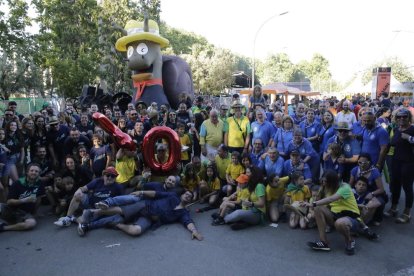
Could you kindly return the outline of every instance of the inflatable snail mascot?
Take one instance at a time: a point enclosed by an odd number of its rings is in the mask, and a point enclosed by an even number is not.
[[[169,41],[160,35],[158,25],[154,20],[148,20],[146,15],[143,23],[132,19],[127,22],[125,28],[126,35],[117,40],[115,47],[119,52],[126,52],[129,69],[132,71],[132,77],[134,89],[134,94],[132,100],[134,104],[139,101],[145,102],[148,106],[153,102],[157,102],[158,105],[167,104],[174,109],[177,109],[179,104],[179,94],[186,93],[192,100],[194,96],[194,92],[190,67],[184,60],[176,56],[162,56],[161,49],[169,45]]]

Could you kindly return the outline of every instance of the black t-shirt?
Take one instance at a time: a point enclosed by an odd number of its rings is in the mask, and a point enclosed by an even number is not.
[[[79,140],[75,142],[71,137],[67,137],[65,140],[64,145],[65,154],[76,156],[78,147],[82,145],[85,146],[88,151],[91,149],[91,142],[86,136],[82,135],[80,135]]]
[[[89,183],[86,186],[91,193],[90,197],[89,198],[89,204],[93,205],[98,202],[114,196],[122,195],[124,191],[123,186],[115,182],[113,184],[109,185],[105,185],[104,183],[104,179],[101,177],[93,180]]]
[[[22,199],[27,198],[33,195],[37,197],[41,196],[45,194],[44,188],[40,180],[36,181],[33,185],[29,185],[26,180],[25,178],[22,178],[14,182],[10,188],[8,196],[8,199]],[[30,213],[34,213],[35,211],[36,203],[24,203],[17,206],[15,206],[15,208],[20,209],[26,212]]]
[[[68,127],[64,125],[60,125],[58,131],[51,130],[47,132],[47,142],[49,145],[52,144],[58,159],[60,159],[64,157],[64,143],[70,132]]]
[[[394,146],[394,154],[393,159],[402,162],[406,162],[413,163],[414,161],[414,144],[410,144],[407,140],[401,138],[401,133],[398,128],[394,128],[394,135],[391,141],[391,145]],[[414,137],[414,127],[412,124],[409,128],[402,132]]]

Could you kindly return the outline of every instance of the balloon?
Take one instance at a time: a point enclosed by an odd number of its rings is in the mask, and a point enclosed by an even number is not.
[[[96,124],[100,126],[103,130],[112,136],[116,145],[121,148],[124,148],[133,151],[137,150],[136,149],[136,145],[132,139],[129,135],[123,132],[111,121],[104,115],[98,112],[95,112],[92,116],[92,118]]]
[[[175,131],[168,127],[158,126],[151,129],[145,136],[143,142],[143,155],[145,163],[150,167],[151,171],[161,174],[166,174],[176,169],[178,164],[181,159],[181,144],[178,135]],[[155,160],[155,143],[160,139],[166,139],[168,142],[169,154],[168,159],[166,163],[162,164]]]

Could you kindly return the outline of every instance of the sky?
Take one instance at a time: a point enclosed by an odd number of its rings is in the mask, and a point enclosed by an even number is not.
[[[322,54],[329,62],[333,79],[342,82],[349,80],[356,73],[361,72],[376,62],[382,61],[384,57],[398,56],[408,67],[410,71],[414,72],[414,24],[412,12],[414,5],[414,1],[410,0],[349,0],[345,1],[309,0],[256,0],[252,1],[242,0],[162,0],[161,5],[161,20],[165,21],[169,26],[192,32],[205,37],[211,43],[215,45],[252,58],[255,43],[255,57],[260,60],[273,53],[287,53],[293,64],[303,60],[310,60],[315,53]],[[289,12],[284,15],[276,16],[285,12]]]

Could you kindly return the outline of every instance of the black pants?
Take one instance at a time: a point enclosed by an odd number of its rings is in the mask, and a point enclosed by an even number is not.
[[[411,209],[413,205],[413,193],[414,171],[414,162],[404,162],[394,159],[392,162],[392,177],[390,185],[392,196],[392,204],[397,206],[401,193],[401,187],[404,191],[406,200],[405,204],[405,208]]]

